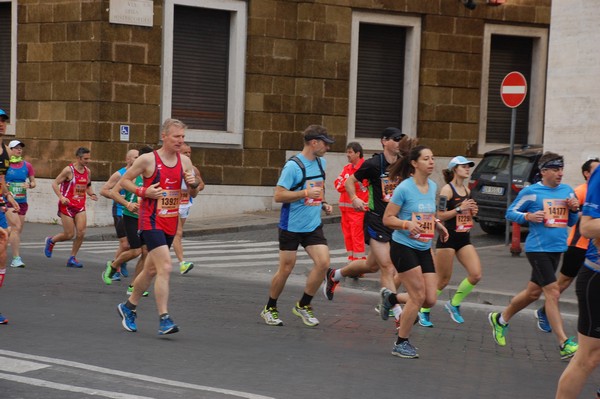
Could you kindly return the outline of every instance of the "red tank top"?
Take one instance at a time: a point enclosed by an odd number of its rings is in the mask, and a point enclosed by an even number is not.
[[[84,168],[84,172],[80,173],[74,166],[73,164],[68,165],[71,169],[73,176],[71,180],[62,182],[60,188],[61,195],[69,199],[69,207],[85,209],[86,197],[86,192],[89,181],[89,172],[87,167]]]
[[[139,217],[139,230],[162,230],[165,234],[174,236],[177,230],[181,185],[183,178],[183,170],[181,160],[178,153],[176,166],[169,167],[164,164],[156,151],[154,151],[155,161],[155,170],[152,176],[148,178],[144,177],[143,186],[147,187],[160,181],[160,186],[163,190],[163,197],[159,199],[143,198],[140,208]]]

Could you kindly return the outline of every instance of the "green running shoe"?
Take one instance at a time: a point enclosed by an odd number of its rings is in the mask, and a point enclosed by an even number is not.
[[[505,335],[507,327],[508,329],[508,324],[502,326],[498,321],[499,313],[493,312],[488,314],[488,320],[490,324],[493,328],[493,336],[496,343],[501,346],[505,346],[506,344]]]
[[[111,275],[113,270],[112,265],[112,261],[107,261],[105,270],[102,273],[102,279],[105,284],[110,285],[112,284],[112,277]]]
[[[574,337],[570,337],[560,346],[560,350],[561,360],[567,360],[571,358],[575,354],[578,349],[578,345],[574,340],[573,342]]]

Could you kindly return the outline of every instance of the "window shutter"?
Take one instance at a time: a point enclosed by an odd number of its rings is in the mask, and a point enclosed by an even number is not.
[[[12,27],[11,12],[11,3],[0,2],[0,7],[0,108],[10,115],[11,81],[11,31]]]
[[[395,26],[361,23],[359,29],[356,110],[355,133],[356,137],[379,138],[382,130],[388,127],[402,127],[402,121],[406,28]]]
[[[500,94],[500,89],[502,81],[507,74],[513,71],[517,71],[523,74],[528,84],[528,93],[531,77],[533,38],[499,35],[492,35],[491,42],[488,96],[488,104],[486,134],[486,143],[510,143],[511,118],[512,110],[503,104]],[[523,102],[517,109],[517,118],[515,130],[515,144],[528,144],[529,108],[529,92]]]
[[[174,12],[172,101],[172,117],[182,120],[189,128],[194,129],[227,131],[227,106],[229,57],[230,13],[226,11],[194,7],[175,6]]]

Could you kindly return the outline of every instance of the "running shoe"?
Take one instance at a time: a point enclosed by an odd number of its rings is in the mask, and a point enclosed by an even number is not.
[[[68,261],[66,265],[67,267],[76,268],[82,268],[83,266],[84,265],[76,260],[75,256],[71,256]]]
[[[133,288],[134,289],[132,285],[129,285],[127,289],[126,294],[127,296],[131,296],[133,292]],[[145,291],[142,295],[143,297],[147,297],[149,296],[149,292],[147,291]]]
[[[324,294],[328,300],[332,300],[334,295],[335,290],[339,284],[340,283],[334,280],[335,269],[328,268],[323,286],[323,290]]]
[[[120,303],[117,307],[119,313],[122,319],[122,324],[125,330],[132,332],[137,332],[137,327],[135,321],[137,315],[135,310],[132,310],[126,307],[124,303]]]
[[[430,320],[430,312],[418,312],[418,322],[422,327],[426,327],[430,328],[434,327],[434,325]]]
[[[126,262],[121,265],[121,267],[120,274],[124,277],[128,277],[129,275],[127,268],[127,262]]]
[[[182,261],[180,264],[180,274],[186,274],[191,270],[192,270],[194,266],[195,265],[191,262]]]
[[[263,310],[261,311],[260,315],[264,320],[267,325],[276,326],[283,326],[283,322],[280,318],[279,320],[279,315],[278,311],[276,307],[272,307],[268,308],[265,306]]]
[[[311,305],[307,305],[302,307],[299,306],[299,303],[296,303],[292,310],[295,315],[301,318],[304,324],[311,327],[317,326],[319,324],[319,320],[315,317]]]
[[[117,272],[115,272],[113,276],[111,278],[112,281],[121,281],[121,273]]]
[[[380,305],[379,307],[380,311],[379,313],[382,320],[387,320],[389,317],[392,306],[389,300],[390,296],[393,294],[392,291],[384,287],[382,287],[380,291]]]
[[[501,346],[505,346],[506,342],[505,337],[507,327],[508,329],[508,324],[502,326],[498,320],[500,313],[494,312],[488,314],[488,320],[493,329],[493,336],[496,343]]]
[[[377,314],[380,315],[380,310],[381,304],[376,304],[378,305],[375,305],[374,309]],[[391,308],[388,313],[388,317],[392,317],[394,316],[393,311]]]
[[[0,324],[8,324],[8,319],[1,314],[0,315]]]
[[[25,265],[20,256],[14,256],[13,258],[10,266],[14,268],[24,268],[25,266]]]
[[[105,269],[102,273],[102,279],[105,284],[110,285],[112,284],[112,281],[111,274],[113,270],[112,267],[112,261],[107,261]]]
[[[546,333],[550,333],[552,332],[552,328],[550,325],[549,321],[545,312],[544,308],[541,308],[537,310],[536,309],[535,316],[537,320],[537,325],[540,330]]]
[[[407,340],[399,344],[395,344],[392,350],[392,355],[397,356],[403,358],[407,358],[409,359],[414,358],[418,358],[419,356],[417,352],[415,347]]]
[[[449,301],[445,303],[444,307],[448,313],[449,313],[452,320],[457,323],[460,324],[464,323],[464,320],[460,313],[460,306],[455,306],[451,305],[451,301]]]
[[[53,242],[51,237],[46,237],[45,242],[45,247],[44,252],[46,256],[46,257],[50,258],[52,255],[52,253],[55,243]]]
[[[168,314],[160,318],[158,334],[161,335],[165,335],[170,334],[177,333],[179,330],[178,326],[172,321],[171,317]]]
[[[578,345],[574,340],[573,342],[574,337],[569,337],[560,347],[560,352],[561,360],[567,360],[571,358],[575,354],[578,349]]]

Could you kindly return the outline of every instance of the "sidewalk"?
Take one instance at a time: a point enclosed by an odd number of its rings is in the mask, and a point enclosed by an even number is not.
[[[467,302],[497,306],[506,306],[512,297],[518,292],[525,288],[531,272],[530,266],[524,254],[515,258],[510,254],[508,248],[503,245],[495,245],[478,249],[483,268],[483,278],[466,300]],[[250,231],[262,229],[276,228],[279,217],[279,211],[269,211],[243,214],[230,216],[206,218],[200,221],[186,221],[184,236],[201,236],[220,233]],[[23,241],[43,241],[45,237],[55,234],[61,230],[61,226],[57,225],[34,223],[26,223]],[[379,274],[373,274],[357,280],[348,278],[341,284],[342,289],[347,288],[360,289],[377,292],[380,290]],[[86,234],[86,241],[116,240],[116,236],[112,225],[102,227],[88,227]],[[466,276],[464,269],[455,261],[454,272],[450,284],[440,297],[440,302],[448,300],[453,294],[461,280]],[[565,313],[577,314],[577,303],[573,285],[561,296],[561,311]],[[332,215],[323,217],[323,224],[340,223],[339,211]],[[534,306],[541,306],[542,302],[538,301]]]

